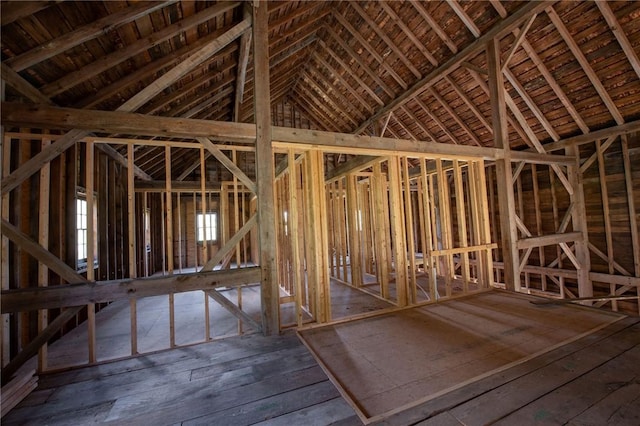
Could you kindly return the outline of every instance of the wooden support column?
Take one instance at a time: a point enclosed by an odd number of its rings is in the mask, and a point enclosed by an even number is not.
[[[1,290],[9,290],[9,239],[3,234],[1,238],[0,255],[0,274]],[[1,330],[2,336],[1,361],[0,365],[4,368],[10,361],[10,314],[2,314],[2,321]],[[0,159],[1,173],[2,181],[10,174],[11,143],[10,139],[5,139],[4,130],[4,126],[0,125],[0,141],[2,145],[0,151],[1,161]],[[3,192],[0,196],[0,211],[2,220],[9,221],[9,204],[10,192]],[[0,82],[0,100],[5,101],[5,82],[3,78]]]
[[[165,218],[166,222],[166,247],[167,269],[168,275],[173,275],[174,271],[173,228],[173,206],[171,180],[171,146],[165,146],[165,155],[166,203],[166,214]],[[170,347],[174,348],[176,344],[175,333],[175,310],[174,293],[169,293],[169,309],[170,343]]]
[[[440,230],[441,247],[437,248],[447,252],[444,256],[444,260],[442,261],[443,269],[442,273],[445,279],[446,295],[449,298],[452,294],[452,280],[455,275],[455,265],[453,259],[453,254],[448,250],[453,248],[451,220],[450,208],[449,183],[446,173],[443,168],[441,159],[436,159],[436,169],[438,185],[438,199]]]
[[[413,202],[409,172],[408,157],[402,157],[401,161],[403,182],[401,183],[404,190],[404,211],[406,235],[408,270],[408,303],[417,303],[416,251],[415,242],[415,231],[413,215]]]
[[[406,306],[408,302],[407,256],[406,241],[406,232],[404,220],[404,211],[402,197],[402,184],[400,172],[400,159],[397,155],[388,158],[390,210],[390,218],[391,232],[393,244],[393,254],[395,269],[396,299],[398,306]],[[414,252],[409,255],[413,256]]]
[[[358,188],[357,177],[354,173],[347,174],[346,197],[347,214],[348,216],[347,220],[349,239],[349,254],[351,269],[351,284],[355,287],[361,287],[363,283],[362,247],[361,243],[362,225],[362,212],[358,203]]]
[[[463,180],[461,167],[458,160],[453,160],[453,171],[456,202],[456,207],[457,223],[459,239],[459,247],[464,248],[468,247],[467,226],[467,222],[465,208],[465,203],[463,187]],[[469,280],[470,276],[469,265],[469,255],[466,251],[460,254],[461,264],[461,273],[463,280],[463,287],[465,294],[469,289]]]
[[[50,197],[50,163],[46,163],[40,170],[39,214],[39,234],[38,243],[47,250],[49,246],[49,219]],[[47,366],[48,348],[46,342],[40,349],[38,353],[38,372],[46,372]],[[49,282],[48,278],[49,272],[47,265],[40,263],[38,265],[38,287],[47,287]],[[48,309],[43,309],[38,312],[38,333],[42,332],[48,325]],[[50,144],[50,140],[43,137],[42,144],[43,149]]]
[[[373,165],[373,175],[371,178],[371,198],[373,206],[373,227],[374,231],[373,236],[374,253],[376,264],[376,273],[380,289],[380,293],[384,299],[389,299],[389,269],[388,248],[390,247],[389,240],[389,233],[386,224],[389,220],[385,220],[387,200],[387,195],[386,180],[381,170],[381,164],[378,162]]]
[[[632,244],[634,268],[635,277],[640,277],[640,240],[638,227],[639,225],[635,218],[636,218],[635,197],[634,198],[632,172],[628,144],[628,137],[626,134],[621,136],[621,144],[623,159],[625,181],[627,192],[627,196]],[[637,286],[636,291],[638,296],[640,297],[640,286]],[[638,312],[640,315],[640,300],[638,306]]]
[[[256,166],[258,209],[260,260],[260,265],[262,273],[261,288],[261,296],[263,331],[265,335],[279,334],[279,298],[277,282],[277,274],[275,253],[277,249],[276,243],[274,194],[274,179],[273,150],[271,142],[271,115],[269,61],[269,41],[268,12],[266,3],[255,1],[253,5],[254,89],[254,115],[256,123]]]
[[[302,306],[303,302],[302,295],[302,285],[304,278],[302,272],[302,260],[300,256],[299,239],[298,240],[299,229],[297,179],[298,181],[297,167],[295,161],[295,152],[291,148],[288,153],[289,203],[288,220],[289,232],[292,248],[292,261],[294,292],[296,315],[296,322],[299,327],[302,326]]]
[[[85,179],[87,218],[87,245],[86,249],[87,261],[87,281],[95,281],[95,277],[94,260],[95,256],[94,243],[95,238],[94,229],[94,207],[95,203],[94,196],[94,173],[95,155],[94,144],[91,142],[86,142],[86,161],[85,165],[86,175]],[[96,333],[95,310],[95,304],[92,303],[87,305],[88,319],[88,339],[89,363],[95,363],[97,359],[96,356]]]
[[[591,279],[589,273],[591,268],[589,248],[588,229],[585,200],[582,176],[580,169],[580,154],[578,145],[574,145],[565,149],[565,154],[575,157],[575,165],[568,167],[568,177],[573,189],[571,196],[573,231],[582,233],[582,238],[575,241],[574,245],[575,251],[575,256],[580,265],[577,271],[579,297],[593,297],[593,288]]]
[[[418,183],[418,188],[419,212],[421,232],[421,247],[423,258],[423,266],[424,272],[428,274],[429,284],[429,295],[432,300],[437,300],[437,282],[436,271],[434,265],[434,260],[431,254],[433,247],[432,225],[434,218],[431,213],[432,193],[429,184],[429,179],[427,173],[427,164],[425,158],[420,158],[420,177]]]
[[[129,276],[134,279],[137,275],[136,262],[135,231],[135,203],[134,180],[134,145],[130,143],[127,147],[127,160],[128,164],[127,171],[127,182],[128,224],[128,248]],[[136,356],[137,352],[137,304],[135,297],[130,300],[130,336],[131,354]],[[148,263],[146,249],[145,247],[145,261],[147,264],[147,275],[148,273]],[[146,192],[145,195],[145,212],[146,210]]]
[[[511,152],[508,137],[508,132],[506,120],[507,116],[504,84],[500,59],[501,52],[498,39],[493,39],[487,43],[487,54],[489,81],[489,89],[491,101],[494,142],[496,148],[503,150],[503,157],[496,160],[496,172],[498,192],[498,201],[502,242],[502,250],[504,265],[504,280],[506,289],[520,291],[519,254],[516,244],[518,238],[515,214],[515,200],[512,179]]]
[[[486,178],[484,160],[480,159],[475,162],[476,177],[475,181],[479,204],[479,211],[480,233],[482,235],[481,244],[488,244],[492,243],[491,225],[488,202]],[[493,286],[493,265],[492,248],[487,248],[485,255],[481,257],[485,266],[483,275],[484,287],[488,288]]]

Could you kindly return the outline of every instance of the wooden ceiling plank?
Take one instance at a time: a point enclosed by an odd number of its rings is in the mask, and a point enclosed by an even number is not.
[[[147,114],[155,114],[162,109],[171,103],[185,96],[190,92],[214,80],[218,77],[228,72],[236,66],[235,62],[228,62],[224,68],[207,72],[193,79],[188,83],[177,89],[167,94],[158,97],[140,112]],[[218,87],[213,85],[223,84],[224,86],[230,82],[235,82],[235,78],[233,75],[229,75],[228,77],[222,80],[213,82],[207,90],[217,89]]]
[[[333,15],[336,19],[345,29],[349,33],[355,38],[358,42],[380,65],[405,91],[408,85],[402,78],[384,59],[362,35],[351,24],[343,15],[334,11]]]
[[[302,80],[306,82],[315,88],[315,90],[319,92],[320,97],[326,96],[330,100],[332,105],[336,110],[342,114],[350,121],[357,126],[357,122],[340,104],[340,100],[334,95],[330,92],[326,91],[323,87],[318,84],[318,83],[306,69],[301,72]],[[359,119],[364,115],[358,110]]]
[[[443,131],[449,138],[453,144],[458,144],[458,143],[455,137],[441,121],[417,98],[414,99],[419,106]],[[418,119],[418,117],[414,115],[410,109],[407,104],[406,104],[399,108],[406,113],[410,118],[416,122],[419,126],[428,136],[433,142],[438,142],[437,138],[428,130],[422,120]]]
[[[349,2],[349,4],[365,21],[373,30],[395,54],[404,65],[413,73],[416,78],[421,78],[421,74],[413,64],[407,58],[394,42],[379,26],[357,2]]]
[[[545,9],[547,14],[567,45],[570,49],[606,106],[614,119],[618,125],[623,124],[624,120],[617,107],[607,91],[584,55],[553,7],[549,7]]]
[[[145,88],[122,105],[118,110],[128,110],[132,111],[136,110],[187,73],[196,66],[197,66],[233,41],[240,36],[251,27],[251,19],[245,19],[221,36],[191,55],[178,65],[163,75]]]
[[[176,2],[178,0],[169,0],[167,1],[136,4],[104,17],[47,42],[17,56],[10,58],[5,61],[11,68],[18,72],[23,70],[81,44],[92,39],[96,38],[137,19]]]
[[[511,47],[503,61],[501,66],[503,71],[507,67],[513,56],[517,50],[520,46],[532,24],[537,16],[537,14],[533,14],[525,23],[522,28],[518,31],[514,31],[515,39]]]
[[[318,117],[318,119],[322,125],[321,127],[327,129],[332,129],[336,131],[341,131],[337,123],[340,123],[340,121],[332,117],[313,102],[315,99],[308,101],[306,94],[298,92],[299,86],[293,89],[293,93],[296,97],[298,105],[302,106],[309,114],[315,117]]]
[[[415,142],[419,140],[417,137],[409,127],[405,125],[402,121],[397,115],[398,114],[393,114],[394,121],[408,134],[411,140]],[[404,105],[398,109],[403,109],[403,112],[407,112],[404,109]],[[437,143],[437,139],[433,138],[432,141]],[[416,121],[418,120],[413,120]]]
[[[168,115],[174,117],[193,118],[199,113],[212,105],[217,102],[219,102],[229,96],[233,91],[233,87],[227,87],[222,90],[214,94],[213,96],[202,101],[199,99],[195,99],[194,102],[199,102],[198,104],[190,108],[189,107],[193,104],[191,103],[183,107],[182,105],[180,108],[170,112]],[[189,108],[187,111],[183,111],[187,108]],[[231,84],[230,80],[227,84]]]
[[[478,138],[473,131],[458,115],[448,103],[448,102],[441,97],[434,87],[430,87],[427,91],[438,101],[447,112],[470,137],[473,142],[478,146],[482,146],[482,144]],[[414,99],[418,99],[417,97]]]
[[[534,63],[547,83],[552,89],[557,97],[571,116],[583,133],[589,133],[590,130],[576,109],[573,105],[541,59],[537,53],[526,39],[523,39],[522,46],[528,55],[530,60]]]
[[[374,91],[355,73],[349,65],[345,63],[343,59],[340,57],[321,40],[320,39],[319,44],[325,51],[327,53],[353,78],[357,81],[361,88],[367,92],[380,106],[384,105],[384,103]],[[359,63],[360,67],[366,72],[364,73],[370,74],[366,71],[372,72],[366,67],[365,67]]]
[[[279,18],[276,19],[269,22],[269,32],[276,30],[276,34],[279,28],[283,25],[289,23],[305,14],[309,13],[316,9],[320,6],[325,7],[324,2],[300,2],[303,6],[297,8],[292,12],[285,14]]]
[[[403,32],[412,42],[415,46],[421,53],[433,66],[437,66],[438,62],[435,58],[424,45],[421,41],[413,32],[404,22],[393,9],[392,7],[388,5],[386,1],[379,1],[378,3],[392,19],[393,23],[397,25]]]
[[[362,59],[345,40],[338,35],[331,27],[325,27],[326,31],[340,46],[355,63],[359,66],[375,81],[377,85],[385,91],[387,95],[393,98],[396,94],[391,89]],[[326,46],[328,51],[332,50],[330,46]],[[349,70],[352,67],[345,67]]]
[[[61,0],[56,1],[19,1],[3,2],[2,7],[2,12],[0,15],[0,22],[2,26],[12,23],[20,19],[34,14],[55,4],[60,2]]]
[[[511,32],[523,20],[535,13],[539,13],[543,9],[548,6],[549,2],[541,1],[526,3],[512,14],[505,18],[497,22],[486,32],[465,48],[434,69],[420,80],[413,84],[410,88],[399,95],[385,106],[381,108],[371,117],[354,130],[354,133],[358,133],[380,117],[416,96],[437,82],[444,76],[456,68],[471,55],[476,53],[485,48],[488,41],[507,32]]]
[[[493,128],[485,117],[475,104],[468,96],[453,79],[449,76],[445,76],[444,78],[447,83],[452,87],[456,93],[465,103],[474,114],[487,129],[493,134]]]
[[[83,99],[73,106],[77,108],[92,108],[124,90],[128,87],[134,85],[151,77],[156,73],[165,68],[181,62],[202,47],[221,35],[224,31],[217,31],[199,39],[194,44],[185,46],[169,55],[156,60],[127,75],[107,86],[99,90],[96,94]],[[234,50],[236,46],[231,46],[227,49]]]
[[[633,68],[640,79],[640,61],[637,54],[615,16],[608,3],[603,1],[604,2],[595,2],[606,21],[610,29],[615,36]]]
[[[278,49],[278,53],[274,54],[270,59],[270,65],[272,68],[278,65],[309,46],[318,40],[316,33],[311,33],[300,42],[292,45],[285,45]]]
[[[475,23],[468,15],[464,10],[457,0],[450,0],[446,2],[453,10],[460,19],[473,35],[475,38],[479,38],[481,36],[481,32]]]
[[[458,48],[455,44],[446,33],[440,26],[431,16],[425,8],[424,3],[417,1],[411,1],[410,3],[423,18],[429,26],[445,44],[454,54],[458,52]]]
[[[531,97],[529,95],[513,73],[507,68],[502,71],[516,91],[524,101],[527,106],[542,125],[554,141],[558,141],[560,138],[558,134]]]
[[[187,29],[212,19],[235,8],[240,3],[236,2],[223,2],[202,11],[197,14],[181,20],[127,46],[123,49],[117,50],[73,72],[67,74],[63,77],[42,87],[41,90],[47,96],[51,97],[64,92],[77,85],[117,65],[126,60],[159,44],[181,33]]]
[[[373,107],[364,99],[361,96],[346,80],[345,78],[326,61],[322,58],[315,52],[311,55],[315,62],[328,70],[331,76],[338,80],[359,102],[363,106],[370,112],[368,113],[373,113]],[[318,73],[328,85],[330,83],[328,79],[318,68]]]
[[[342,129],[339,126],[347,127],[349,124],[341,114],[336,114],[335,111],[328,110],[326,104],[320,102],[316,96],[306,87],[302,85],[298,85],[294,89],[296,93],[303,98],[311,102],[311,106],[315,108],[324,112],[324,116],[332,123],[337,123],[340,125],[335,129],[339,131]]]

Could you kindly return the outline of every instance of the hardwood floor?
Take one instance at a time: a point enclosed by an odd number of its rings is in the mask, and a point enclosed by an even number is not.
[[[253,424],[294,426],[301,425],[358,425],[362,423],[294,333],[288,332],[278,337],[267,337],[257,334],[233,337],[209,343],[142,355],[134,358],[40,376],[39,387],[2,420],[2,425],[83,425],[87,424],[148,425],[246,425]],[[640,425],[640,318],[625,318],[600,330],[513,367],[488,376],[401,412],[394,412],[379,423],[391,425],[473,425],[496,424],[507,425],[560,424],[583,425]]]
[[[3,424],[47,424],[51,425],[104,423],[109,424],[198,424],[249,425],[267,421],[271,424],[325,424],[335,421],[342,421],[346,424],[360,424],[354,412],[342,398],[312,357],[292,332],[283,336],[267,338],[257,334],[177,349],[120,361],[40,377],[39,388],[3,419]]]

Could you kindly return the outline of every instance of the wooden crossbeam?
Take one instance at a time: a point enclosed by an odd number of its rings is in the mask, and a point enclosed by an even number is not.
[[[216,302],[230,313],[259,332],[263,331],[261,325],[245,312],[241,310],[238,306],[233,303],[217,290],[210,290],[205,293],[216,301]]]
[[[254,193],[256,193],[256,185],[234,162],[217,147],[213,143],[211,140],[205,137],[198,137],[197,140],[219,161],[250,190]]]
[[[545,246],[577,241],[582,241],[582,232],[570,232],[567,233],[548,235],[532,237],[521,239],[517,241],[517,248],[520,250],[529,249],[527,248],[534,247]]]
[[[224,259],[246,235],[253,227],[257,222],[257,216],[255,213],[236,233],[233,237],[228,240],[205,265],[201,268],[200,272],[212,271],[214,267]]]
[[[207,290],[224,287],[237,287],[260,282],[260,270],[256,267],[245,268],[146,278],[131,278],[116,280],[92,282],[83,281],[79,283],[45,287],[38,287],[10,290],[3,290],[1,303],[2,313],[21,312],[85,305],[89,303],[101,303],[119,300],[128,300],[161,295],[199,290]]]
[[[19,93],[35,103],[40,103],[49,105],[53,105],[53,102],[34,87],[16,72],[3,62],[0,65],[1,77],[4,82],[15,89]]]

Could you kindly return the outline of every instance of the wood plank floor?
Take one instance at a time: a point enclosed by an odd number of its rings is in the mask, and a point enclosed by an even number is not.
[[[41,376],[38,389],[1,420],[3,425],[29,424],[34,425],[135,424],[156,425],[194,424],[211,425],[358,425],[362,423],[296,336],[289,332],[281,336],[268,338],[255,334],[140,356],[135,358]],[[519,425],[539,424],[606,425],[640,425],[640,318],[626,318],[587,336],[508,369],[484,378],[404,411],[392,414],[379,423],[393,425],[477,425],[486,424]]]
[[[271,424],[328,424],[334,421],[341,421],[345,424],[360,424],[352,409],[342,398],[310,354],[293,333],[287,333],[283,336],[267,338],[256,334],[146,355],[131,359],[42,376],[37,390],[13,410],[1,421],[5,425],[30,424],[36,425],[91,424],[97,423],[134,425],[192,424],[248,425],[264,422]]]

